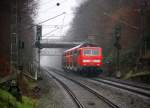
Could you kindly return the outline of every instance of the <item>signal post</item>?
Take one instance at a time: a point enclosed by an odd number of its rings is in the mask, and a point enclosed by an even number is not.
[[[119,41],[120,41],[121,35],[121,29],[122,29],[120,24],[116,26],[115,29],[114,33],[115,37],[115,41],[114,46],[115,46],[117,50],[116,63],[116,77],[119,78],[121,77],[120,66],[120,55],[121,45]]]
[[[40,51],[41,53],[40,49],[41,49],[40,41],[42,37],[42,25],[36,25],[36,41],[35,45],[38,49],[38,71],[40,74]],[[36,70],[35,75],[35,80],[37,80],[38,75]]]

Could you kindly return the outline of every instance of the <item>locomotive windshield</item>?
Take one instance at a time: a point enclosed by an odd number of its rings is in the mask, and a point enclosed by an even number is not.
[[[92,53],[90,49],[86,49],[85,51],[84,49],[84,55],[91,55]]]
[[[100,53],[98,49],[96,50],[92,50],[92,55],[99,55]]]
[[[89,56],[95,56],[100,55],[100,51],[97,49],[85,49],[84,51],[84,55]]]

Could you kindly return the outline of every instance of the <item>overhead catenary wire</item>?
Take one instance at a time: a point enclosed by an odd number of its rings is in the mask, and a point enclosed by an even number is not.
[[[56,28],[51,31],[43,35],[42,37],[49,37],[46,35],[48,35],[54,32],[60,28]]]
[[[56,18],[62,15],[66,14],[66,12],[64,12],[60,14],[55,16],[43,21],[39,22],[38,25],[39,25],[48,21]]]
[[[21,10],[21,11],[25,10],[28,11],[26,10],[33,6],[36,5],[34,6],[38,5],[35,3],[34,5],[28,6],[28,7]],[[47,4],[53,1],[49,1],[44,3],[40,6],[48,5]],[[21,20],[25,20],[23,22],[28,20],[28,18],[24,18]],[[47,10],[44,10],[46,11],[43,11],[44,14]],[[52,6],[55,7],[57,6]]]
[[[67,13],[63,12],[63,13],[57,16],[51,18],[43,21],[37,24],[36,25],[38,25],[39,25],[53,19],[60,16]],[[31,25],[25,29],[29,29],[35,26],[35,23],[34,25],[33,23],[32,25]],[[65,1],[66,0],[64,0],[59,3],[61,3]],[[47,1],[47,3],[48,3],[48,2]],[[32,5],[31,4],[31,6],[32,6]],[[26,21],[26,20],[25,19],[25,21]],[[63,27],[62,28],[63,30]]]
[[[58,24],[54,25],[46,25],[42,24],[43,27],[48,27],[49,29],[49,27],[53,28],[60,27],[68,26],[68,24],[64,25],[56,25]]]
[[[42,36],[44,39],[47,38],[55,37],[56,36],[49,35],[52,33],[62,28],[58,27],[56,28],[51,31],[47,33]],[[57,36],[56,37],[60,37],[64,36],[60,34],[61,35]],[[63,28],[68,26],[69,25],[64,25]]]
[[[62,13],[57,15],[53,17],[47,19],[36,24],[28,25],[30,26],[24,29],[25,30],[32,30],[30,29],[36,26],[36,25],[40,25],[51,20],[56,18],[66,13],[64,12]]]
[[[133,25],[129,24],[129,23],[123,20],[120,20],[120,22],[134,29],[138,30],[139,28]],[[108,13],[104,11],[104,13],[103,13],[105,16],[107,16],[113,19],[118,20]],[[119,8],[121,3],[121,0],[120,0],[120,2],[119,2]],[[48,20],[45,21],[38,24],[41,24],[41,23],[47,22]],[[50,20],[54,18],[50,18]],[[64,13],[62,13],[62,16]],[[76,14],[76,13],[73,13],[73,14]],[[58,16],[61,16],[61,15],[58,15]],[[56,16],[57,17],[57,16]],[[55,17],[54,17],[55,18]]]

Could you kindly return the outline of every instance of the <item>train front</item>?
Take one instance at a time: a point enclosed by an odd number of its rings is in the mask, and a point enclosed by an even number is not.
[[[80,65],[81,65],[83,70],[85,71],[83,72],[88,72],[90,74],[99,74],[103,71],[101,70],[102,64],[102,58],[103,60],[102,52],[102,48],[98,47],[83,47],[81,51]]]

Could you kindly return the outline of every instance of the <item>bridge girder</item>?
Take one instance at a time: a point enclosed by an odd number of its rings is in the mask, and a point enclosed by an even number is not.
[[[71,48],[76,46],[82,44],[81,42],[57,42],[45,43],[39,42],[41,43],[37,42],[35,43],[35,47],[40,48]]]

